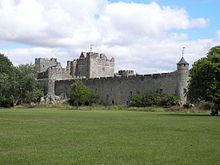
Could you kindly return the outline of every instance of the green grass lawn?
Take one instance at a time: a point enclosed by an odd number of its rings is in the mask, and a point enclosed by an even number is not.
[[[76,164],[90,165],[97,164],[129,165],[141,165],[145,164],[162,165],[195,165],[215,165],[220,164],[220,117],[212,117],[205,113],[146,112],[99,110],[85,111],[50,109],[39,109],[35,108],[31,109],[0,109],[0,165],[17,164],[25,164],[29,165],[34,164],[38,165],[43,164],[51,165]]]

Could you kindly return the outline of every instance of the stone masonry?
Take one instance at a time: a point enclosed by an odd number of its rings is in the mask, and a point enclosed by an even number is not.
[[[85,85],[95,90],[99,94],[101,102],[106,105],[125,105],[129,103],[133,95],[143,93],[150,92],[167,93],[176,95],[180,97],[181,101],[181,105],[185,104],[187,100],[185,95],[185,91],[187,87],[189,78],[189,65],[182,56],[181,60],[177,64],[177,70],[173,72],[169,73],[164,73],[144,75],[136,75],[133,70],[122,70],[117,74],[114,73],[114,58],[110,59],[110,60],[103,54],[96,53],[92,52],[82,52],[79,58],[72,61],[68,61],[65,69],[61,67],[60,63],[56,62],[58,60],[53,58],[49,60],[45,59],[36,59],[35,64],[36,70],[38,74],[38,80],[43,88],[45,95],[54,96],[59,96],[62,98],[68,98],[69,96],[70,85],[76,81],[77,79],[81,79]]]

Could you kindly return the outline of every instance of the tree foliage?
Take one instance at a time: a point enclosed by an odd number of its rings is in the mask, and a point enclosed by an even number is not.
[[[91,89],[85,86],[82,81],[76,80],[78,81],[76,81],[71,85],[70,94],[70,105],[76,106],[85,105],[92,105],[93,103],[97,103],[98,99],[98,96],[96,92],[95,92]]]
[[[9,59],[2,54],[0,54],[0,106],[3,107],[9,107],[13,105],[14,96],[15,90],[15,85],[16,83],[15,78],[16,80],[15,74],[15,70],[12,63],[11,63]]]
[[[36,75],[34,67],[34,65],[30,64],[26,64],[24,65],[20,65],[17,67],[16,68],[16,75],[17,83],[16,90],[17,88],[16,95],[16,102],[19,103],[24,103],[39,102],[41,97],[43,96],[43,94],[42,90],[39,86],[38,82],[36,80]]]
[[[15,71],[13,65],[9,59],[5,56],[3,56],[5,55],[0,53],[0,74],[4,74],[3,73],[10,76],[11,77],[15,76]]]
[[[26,64],[27,65],[21,65],[17,67],[14,67],[10,60],[2,54],[0,54],[0,107],[10,107],[16,104],[29,103],[34,102],[38,102],[43,94],[43,93],[39,86],[37,82],[36,77],[34,70],[34,66]]]
[[[211,103],[213,103],[214,107],[212,108],[216,109],[220,109],[220,46],[216,46],[216,47],[211,48],[206,57],[202,58],[193,64],[193,66],[190,73],[191,77],[190,82],[188,88],[188,92],[187,94],[190,101],[195,103],[204,100],[202,101],[207,101]]]

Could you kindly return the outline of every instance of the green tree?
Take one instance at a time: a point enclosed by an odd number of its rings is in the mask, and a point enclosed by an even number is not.
[[[2,54],[0,54],[0,106],[3,107],[8,107],[13,106],[14,96],[16,83],[15,78],[15,70],[12,63],[10,61],[7,57]]]
[[[6,73],[4,74],[8,75],[12,77],[15,76],[15,72],[13,71],[15,71],[13,65],[9,59],[5,56],[3,56],[5,55],[0,53],[0,72],[1,74]]]
[[[41,97],[43,96],[43,92],[38,83],[36,79],[36,75],[34,67],[34,65],[30,64],[26,64],[24,65],[20,65],[17,67],[16,68],[16,83],[17,81],[16,90],[16,103],[19,104],[35,102],[39,102]]]
[[[220,46],[216,46],[216,47],[211,48],[206,57],[202,58],[193,64],[193,66],[190,73],[191,77],[190,82],[188,88],[188,92],[187,94],[190,101],[196,103],[201,101],[205,101],[209,102],[213,105],[211,114],[218,114],[218,110],[220,107]]]
[[[78,81],[76,81],[71,85],[70,92],[70,105],[73,105],[79,107],[77,106],[84,105],[92,105],[93,103],[97,103],[98,99],[98,96],[96,92],[95,92],[91,89],[85,86],[82,81],[76,80]]]
[[[41,96],[43,96],[43,93],[38,84],[36,78],[35,70],[34,69],[34,65],[28,65],[30,64],[23,65],[17,66],[19,67],[14,67],[10,60],[2,54],[0,54],[0,106],[3,107],[9,107],[18,104],[36,102],[40,101]]]

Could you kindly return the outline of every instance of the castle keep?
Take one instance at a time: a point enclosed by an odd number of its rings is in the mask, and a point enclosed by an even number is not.
[[[103,54],[96,53],[90,52],[82,52],[79,58],[80,59],[75,59],[72,61],[67,61],[67,65],[65,69],[61,67],[60,63],[55,58],[51,58],[50,60],[42,58],[35,59],[35,67],[38,74],[38,78],[47,78],[57,80],[67,79],[88,78],[112,77],[114,77],[114,58],[110,59],[110,60]]]
[[[64,98],[68,98],[69,96],[70,85],[78,79],[82,80],[85,85],[95,90],[99,94],[101,102],[106,105],[125,105],[129,103],[132,96],[137,94],[149,92],[166,93],[173,94],[179,96],[181,100],[181,105],[186,103],[185,91],[187,87],[189,78],[189,65],[182,56],[181,60],[177,64],[177,70],[173,72],[169,73],[150,74],[142,75],[136,75],[133,70],[122,70],[115,74],[114,71],[115,60],[113,58],[109,60],[105,55],[106,54],[102,54],[91,52],[82,52],[79,58],[72,61],[67,61],[67,65],[66,68],[62,68],[59,62],[54,58],[50,59],[50,60],[42,58],[35,59],[35,65],[38,77],[37,77],[39,82],[43,88],[45,94],[51,97],[56,99],[55,95]]]

